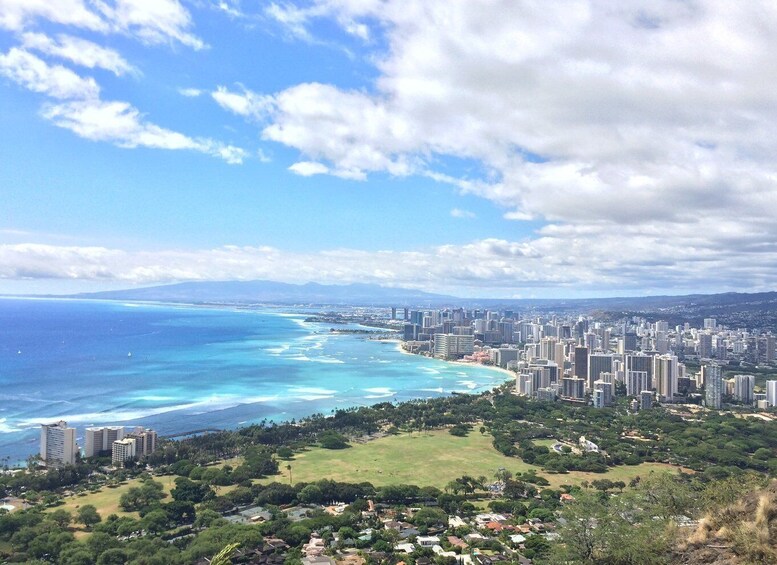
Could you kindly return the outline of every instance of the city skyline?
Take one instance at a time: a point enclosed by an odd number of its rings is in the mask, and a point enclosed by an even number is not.
[[[470,297],[522,298],[624,296],[774,290],[777,286],[777,185],[772,155],[775,93],[768,86],[777,71],[771,56],[777,40],[768,30],[777,22],[777,9],[768,5],[584,2],[557,4],[314,1],[257,5],[244,1],[113,0],[109,2],[0,0],[0,140],[3,213],[0,217],[0,293],[66,293],[201,280],[271,280],[330,284],[369,283]]]

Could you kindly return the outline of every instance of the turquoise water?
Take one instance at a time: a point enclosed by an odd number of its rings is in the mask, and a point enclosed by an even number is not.
[[[329,333],[329,325],[304,322],[306,314],[264,310],[238,310],[94,301],[0,299],[0,459],[15,463],[38,451],[39,423],[63,419],[77,428],[77,437],[83,438],[85,426],[105,424],[142,425],[152,427],[164,436],[208,428],[233,428],[267,419],[278,421],[319,413],[328,414],[336,408],[438,396],[455,392],[478,392],[502,383],[506,375],[488,368],[449,363],[400,353],[396,343],[369,340],[362,336]]]

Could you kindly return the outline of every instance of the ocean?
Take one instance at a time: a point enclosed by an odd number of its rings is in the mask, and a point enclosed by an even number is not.
[[[400,353],[395,342],[371,340],[362,335],[330,333],[331,324],[304,322],[309,313],[269,309],[255,310],[84,300],[0,299],[0,465],[18,463],[39,450],[39,425],[63,419],[76,428],[82,448],[85,427],[93,425],[140,425],[153,428],[161,435],[181,434],[203,429],[235,428],[264,420],[281,421],[356,406],[486,390],[504,382],[506,374],[485,367],[456,364]]]

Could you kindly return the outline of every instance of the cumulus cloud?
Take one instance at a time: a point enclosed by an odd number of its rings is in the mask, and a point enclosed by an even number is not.
[[[720,251],[720,241],[711,242],[701,233],[693,234],[693,228],[681,233],[687,243],[679,250],[665,241],[658,229],[633,228],[630,234],[603,225],[599,230],[577,231],[552,225],[532,240],[516,242],[499,239],[484,239],[461,245],[445,245],[409,251],[341,249],[304,253],[287,251],[272,247],[229,246],[197,250],[130,251],[119,249],[31,244],[0,244],[0,279],[72,279],[147,284],[187,280],[237,280],[268,279],[292,282],[350,283],[362,282],[456,293],[471,296],[495,295],[509,296],[519,289],[532,293],[551,295],[598,292],[603,288],[626,293],[646,291],[696,291],[700,276],[716,281],[714,290],[737,290],[745,279],[750,290],[767,289],[777,280],[777,245],[762,243],[745,231],[730,231],[731,243],[739,252]]]
[[[430,2],[422,0],[315,0],[305,5],[272,4],[266,13],[295,36],[311,42],[318,23],[327,20],[347,31],[350,25],[366,26],[361,37],[381,37],[381,52],[371,52],[365,59],[375,65],[377,79],[359,91],[328,84],[302,83],[273,94],[258,122],[263,138],[299,150],[299,162],[316,162],[316,173],[364,178],[375,171],[399,176],[422,175],[501,205],[506,219],[550,223],[534,240],[536,244],[552,239],[571,254],[584,242],[609,252],[602,264],[633,263],[621,253],[624,248],[643,256],[659,253],[664,257],[642,274],[696,267],[700,263],[683,261],[702,256],[719,271],[706,271],[713,280],[736,272],[730,254],[770,247],[765,242],[777,240],[777,166],[772,158],[777,150],[777,104],[772,82],[777,76],[777,36],[769,31],[777,26],[777,6],[712,0],[702,3],[567,0],[553,3],[510,2]],[[484,172],[480,177],[459,178],[443,173],[440,163],[449,158],[476,162]]]
[[[292,164],[289,168],[289,170],[301,176],[312,176],[320,174],[325,174],[329,172],[329,168],[320,163],[307,161],[303,161]]]

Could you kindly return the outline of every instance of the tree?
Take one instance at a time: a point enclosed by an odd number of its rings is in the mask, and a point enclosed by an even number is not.
[[[241,545],[238,543],[232,543],[226,546],[215,555],[210,561],[210,565],[228,565],[232,563],[231,558],[232,553]]]
[[[123,549],[117,548],[112,548],[101,554],[97,561],[97,565],[123,565],[127,563],[127,555]]]
[[[303,503],[319,503],[323,501],[323,494],[322,489],[318,486],[314,484],[309,484],[302,489],[297,495],[298,500]]]
[[[145,529],[153,533],[158,533],[166,529],[169,519],[167,513],[161,509],[157,509],[148,513],[142,520]]]
[[[330,431],[320,435],[319,442],[322,448],[329,449],[344,449],[350,447],[345,437],[333,431]]]
[[[60,528],[64,528],[68,527],[72,520],[71,514],[67,511],[63,509],[58,509],[48,515],[48,519],[56,523]]]
[[[76,514],[76,521],[83,524],[87,529],[100,522],[101,518],[94,505],[88,504],[79,508]]]
[[[289,478],[289,484],[292,485],[292,468],[290,464],[287,464],[286,467],[287,472],[288,470]]]
[[[423,507],[413,517],[413,524],[417,526],[429,528],[438,525],[445,525],[447,522],[447,514],[442,510],[432,507]]]
[[[197,504],[206,500],[212,499],[215,495],[214,491],[206,484],[193,481],[184,477],[175,478],[176,487],[171,492],[173,499],[177,501],[189,502],[193,504]]]

